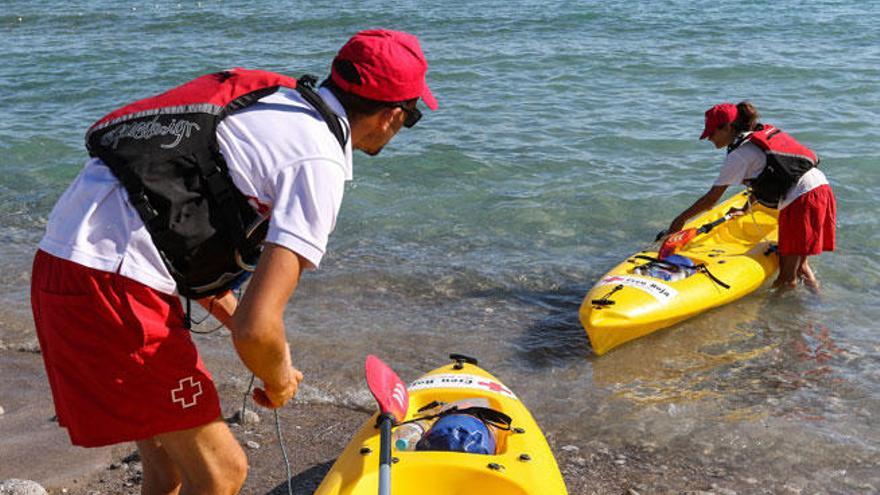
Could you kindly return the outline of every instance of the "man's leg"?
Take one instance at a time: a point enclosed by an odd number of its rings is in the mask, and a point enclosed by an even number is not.
[[[182,482],[181,495],[200,495],[204,494],[231,495],[238,493],[244,483],[247,473],[247,459],[245,453],[224,422],[220,418],[205,425],[185,430],[161,434],[155,437],[171,464],[179,473]],[[160,479],[173,479],[173,474],[167,470],[167,466]],[[153,464],[154,468],[161,468],[161,458],[159,464]],[[160,493],[175,493],[173,492],[156,492]]]
[[[136,442],[143,467],[143,480],[141,488],[142,495],[177,495],[181,489],[182,479],[180,473],[160,443],[154,438]]]

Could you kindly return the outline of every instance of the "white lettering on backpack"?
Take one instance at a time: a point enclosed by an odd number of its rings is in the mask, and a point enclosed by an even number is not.
[[[164,149],[172,149],[179,145],[184,138],[189,138],[193,130],[198,131],[202,128],[195,122],[184,120],[172,119],[169,123],[165,124],[158,122],[160,115],[156,115],[151,121],[147,121],[119,124],[116,128],[102,136],[100,141],[102,146],[109,146],[116,150],[120,140],[126,138],[138,140],[146,140],[161,136],[174,136],[174,141],[159,146]]]

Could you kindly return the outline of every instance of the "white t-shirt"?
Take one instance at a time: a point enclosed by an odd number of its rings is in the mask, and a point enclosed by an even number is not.
[[[766,155],[762,149],[753,143],[747,141],[727,155],[725,161],[714,183],[715,186],[729,186],[735,184],[746,184],[746,181],[756,178],[766,165]],[[803,175],[795,185],[791,188],[780,202],[778,209],[783,209],[800,196],[815,188],[828,183],[827,179],[824,174],[818,167],[814,167]]]
[[[352,179],[352,152],[350,138],[344,151],[317,112],[301,98],[297,91],[284,88],[225,118],[218,126],[217,136],[219,147],[227,162],[233,182],[258,210],[271,215],[266,241],[291,249],[316,267],[320,264],[341,205],[345,181]],[[46,233],[38,247],[50,254],[99,270],[118,273],[167,294],[176,294],[176,283],[169,274],[139,216],[128,202],[126,192],[107,166],[98,158],[87,160],[84,168],[60,198],[50,214]],[[349,127],[344,109],[329,89],[321,88],[318,93],[341,118],[347,133]]]

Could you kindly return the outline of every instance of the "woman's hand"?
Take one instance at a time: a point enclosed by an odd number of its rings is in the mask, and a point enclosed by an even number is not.
[[[698,214],[711,208],[723,194],[728,186],[712,186],[705,194],[698,199],[687,209],[676,217],[670,225],[667,231],[667,236],[681,230],[686,222],[691,218]]]
[[[672,221],[666,232],[667,236],[672,234],[681,230],[687,219],[682,217],[678,217]]]
[[[732,217],[744,216],[747,208],[744,207],[742,208],[731,207],[727,212],[727,216],[728,215]]]

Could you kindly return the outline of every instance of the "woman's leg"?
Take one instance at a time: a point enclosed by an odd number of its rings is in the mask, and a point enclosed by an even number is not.
[[[803,256],[799,265],[797,274],[800,279],[802,279],[805,285],[814,292],[818,292],[820,288],[820,284],[812,270],[808,262],[808,256]]]
[[[798,268],[800,265],[800,256],[796,255],[780,255],[780,269],[778,277],[773,284],[773,288],[790,289],[796,288]]]

